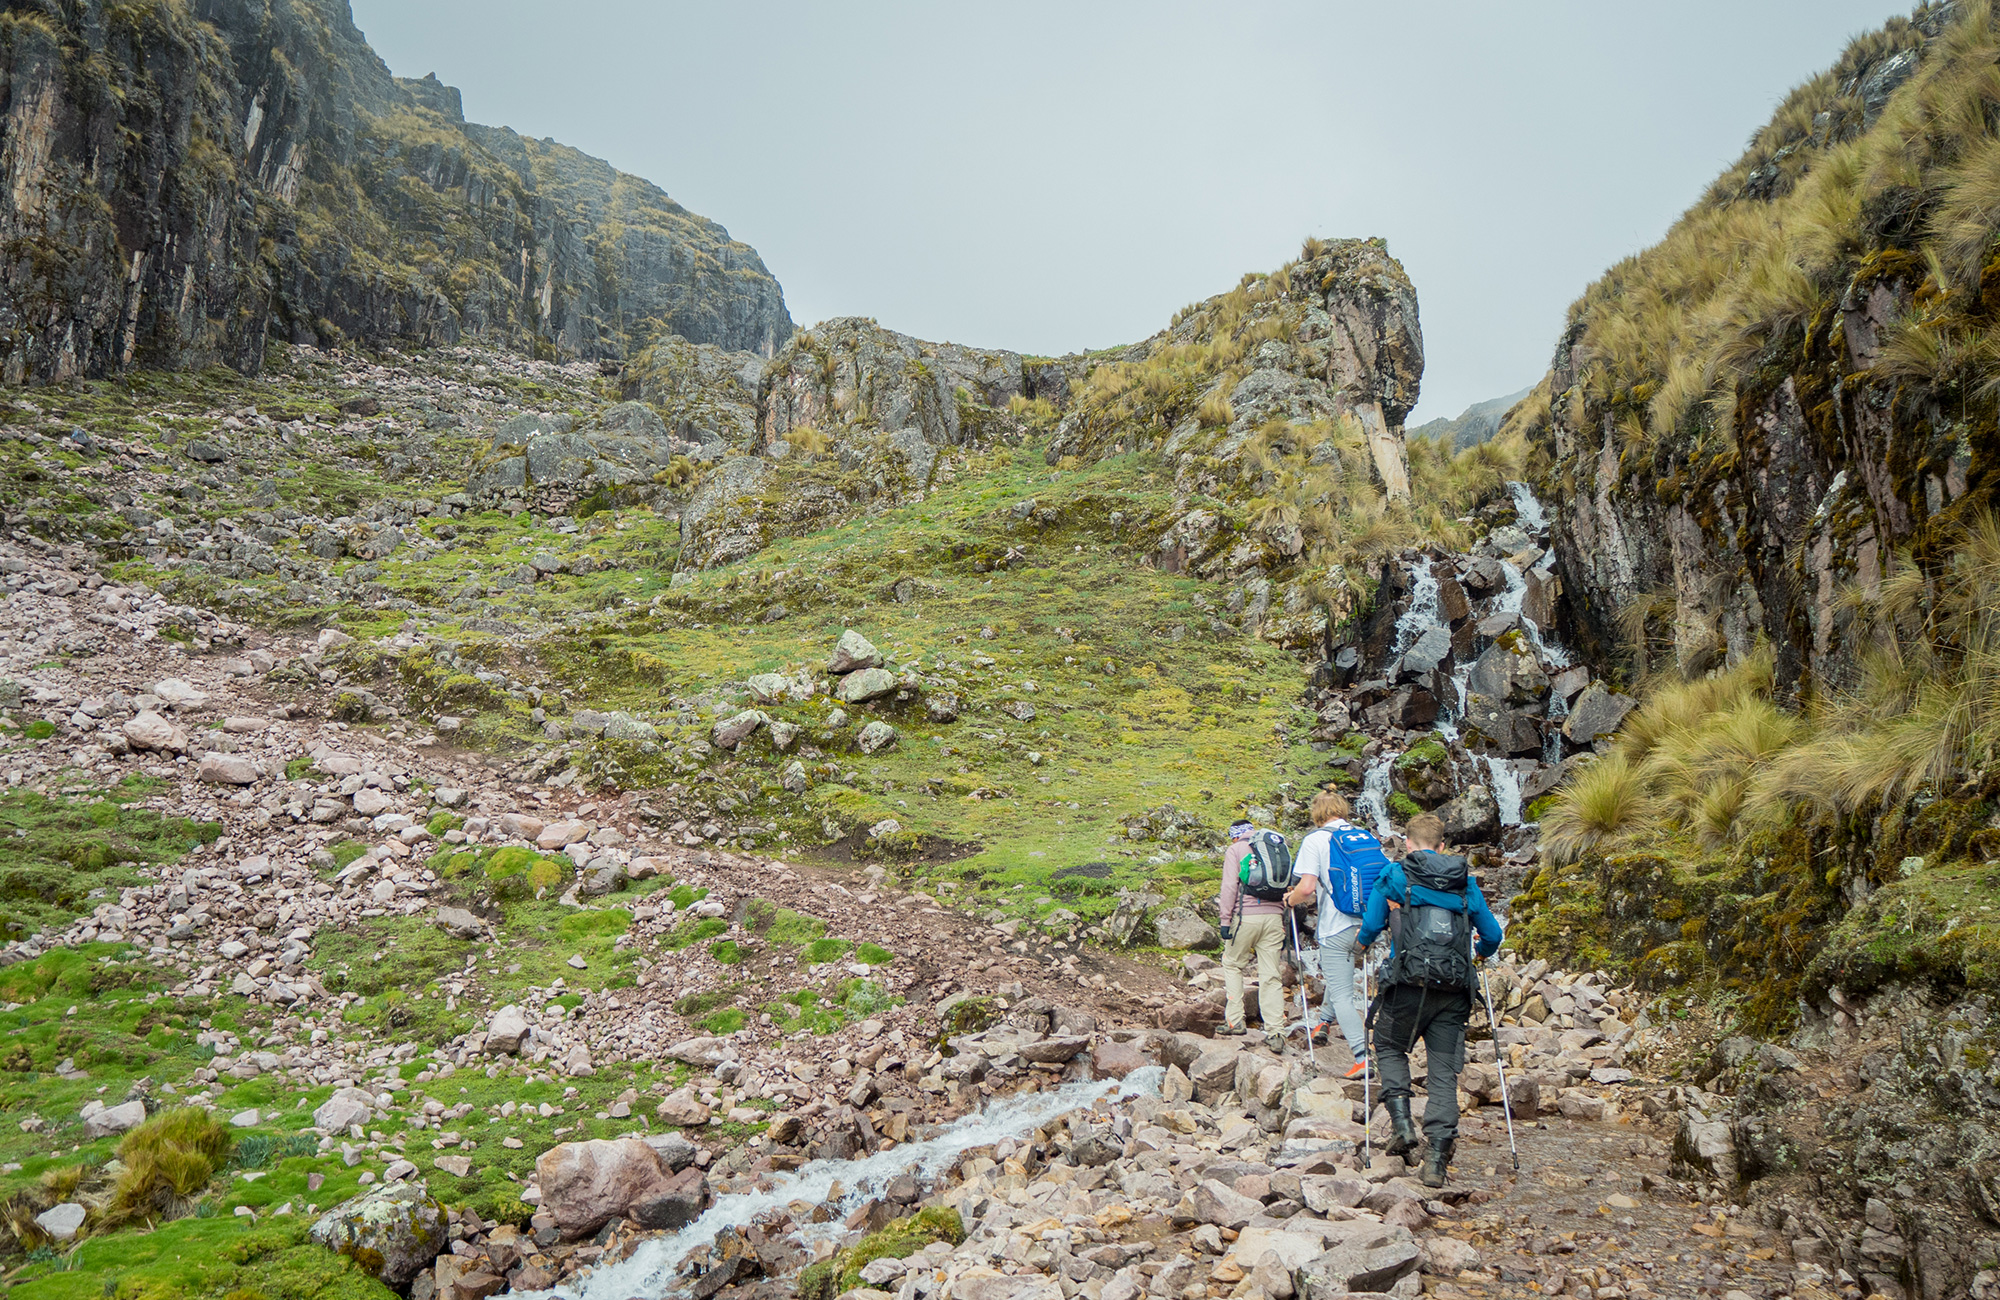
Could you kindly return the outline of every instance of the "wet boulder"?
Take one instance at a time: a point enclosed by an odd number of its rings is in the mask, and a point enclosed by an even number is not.
[[[1464,721],[1467,743],[1471,748],[1511,756],[1526,756],[1540,753],[1542,745],[1541,727],[1535,717],[1478,694],[1469,694],[1466,717]]]
[[[563,1143],[543,1153],[536,1162],[536,1179],[543,1192],[543,1205],[565,1237],[574,1238],[590,1234],[615,1217],[637,1217],[638,1207],[658,1207],[657,1217],[672,1217],[685,1208],[686,1189],[678,1187],[656,1148],[637,1138]]]
[[[1577,699],[1563,723],[1563,736],[1572,744],[1586,747],[1612,735],[1635,706],[1635,702],[1631,697],[1608,690],[1601,681],[1590,685]]]
[[[1497,837],[1500,829],[1499,810],[1492,792],[1485,785],[1474,785],[1438,809],[1438,814],[1444,825],[1444,836],[1447,842],[1455,844],[1481,844],[1490,842]]]
[[[1435,624],[1421,635],[1395,666],[1392,676],[1398,683],[1418,683],[1435,690],[1435,679],[1440,672],[1449,673],[1453,654],[1452,634],[1448,626]]]
[[[1549,686],[1549,678],[1526,637],[1512,632],[1499,636],[1475,662],[1467,682],[1468,695],[1477,695],[1499,703],[1515,706],[1534,704],[1543,699]]]

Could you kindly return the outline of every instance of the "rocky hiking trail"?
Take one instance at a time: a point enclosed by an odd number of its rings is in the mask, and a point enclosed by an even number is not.
[[[322,720],[327,696],[341,692],[338,634],[290,641],[102,581],[84,554],[6,541],[5,674],[61,731],[0,761],[13,798],[125,788],[162,816],[184,818],[196,847],[171,865],[127,863],[77,920],[8,943],[5,969],[35,971],[70,953],[126,975],[144,1007],[189,1007],[200,1066],[151,1057],[146,1078],[87,1034],[7,1148],[24,1176],[185,1101],[210,1107],[248,1139],[284,1144],[267,1173],[241,1169],[226,1200],[246,1227],[296,1221],[420,1300],[547,1288],[603,1300],[622,1260],[675,1239],[685,1279],[656,1278],[647,1293],[825,1294],[861,1252],[860,1287],[914,1300],[937,1298],[1323,1295],[1365,1282],[1399,1294],[1813,1296],[1824,1271],[1795,1271],[1784,1241],[1667,1172],[1683,1100],[1642,1073],[1663,1040],[1629,990],[1509,960],[1494,969],[1523,1165],[1508,1162],[1490,1035],[1461,1081],[1470,1109],[1452,1186],[1440,1196],[1415,1184],[1398,1161],[1360,1162],[1359,1084],[1338,1082],[1345,1048],[1272,1055],[1256,1040],[1215,1039],[1220,973],[1202,953],[1146,959],[983,921],[873,869],[791,863],[680,845],[632,795],[598,800],[501,777],[490,760],[394,718],[380,731]],[[1123,1076],[1131,1091],[994,1135],[1017,1098]],[[382,1239],[373,1206],[402,1206],[405,1224],[435,1216],[451,1251]],[[78,1017],[44,986],[6,1011],[23,1033]],[[41,660],[50,642],[87,627],[116,646],[74,668]],[[40,1210],[39,1231],[59,1247],[94,1210],[89,1194]],[[418,948],[409,988],[373,990],[354,970]],[[894,1217],[928,1205],[957,1213],[944,1250]],[[526,896],[536,872],[559,858],[570,869],[559,901]],[[727,1221],[812,1174],[822,1194]],[[938,1153],[905,1171],[896,1149]]]

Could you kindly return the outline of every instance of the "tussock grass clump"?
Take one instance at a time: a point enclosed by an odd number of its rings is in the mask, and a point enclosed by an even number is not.
[[[127,1133],[116,1151],[124,1169],[116,1178],[102,1221],[108,1225],[179,1218],[191,1212],[195,1201],[222,1167],[232,1140],[226,1127],[202,1107],[182,1107],[160,1113]]]
[[[1720,849],[1751,829],[1780,825],[1802,805],[1842,815],[1905,802],[1916,794],[2000,766],[2000,518],[1984,511],[1948,533],[1931,565],[1907,551],[1875,591],[1853,590],[1845,598],[1874,632],[1874,645],[1855,690],[1818,701],[1807,714],[1789,712],[1771,700],[1772,658],[1766,647],[1729,669],[1698,681],[1656,681],[1615,739],[1612,752],[1570,781],[1543,816],[1543,846],[1560,862],[1596,849],[1689,832],[1707,849]]]

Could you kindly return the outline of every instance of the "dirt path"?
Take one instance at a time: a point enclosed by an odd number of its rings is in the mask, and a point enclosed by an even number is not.
[[[1435,1230],[1473,1245],[1483,1256],[1483,1267],[1437,1282],[1431,1294],[1483,1297],[1522,1297],[1567,1294],[1606,1300],[1648,1297],[1737,1296],[1760,1300],[1791,1294],[1789,1259],[1776,1233],[1728,1214],[1732,1207],[1702,1205],[1668,1173],[1667,1143],[1624,1125],[1549,1118],[1516,1125],[1521,1173],[1513,1174],[1502,1116],[1487,1109],[1467,1118],[1454,1169],[1459,1218],[1439,1218]]]

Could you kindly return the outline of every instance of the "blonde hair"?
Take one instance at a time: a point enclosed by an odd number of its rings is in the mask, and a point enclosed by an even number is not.
[[[1331,790],[1322,790],[1315,795],[1310,803],[1309,814],[1315,826],[1324,825],[1335,819],[1345,819],[1351,816],[1352,810],[1351,804],[1343,795]]]
[[[1411,819],[1405,830],[1406,841],[1431,846],[1438,846],[1442,844],[1444,828],[1441,819],[1433,813],[1425,812]]]

